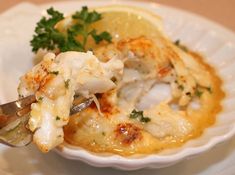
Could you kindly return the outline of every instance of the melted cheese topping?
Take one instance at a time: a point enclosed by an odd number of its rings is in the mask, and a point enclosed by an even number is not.
[[[27,96],[32,94],[36,95],[37,102],[33,104],[32,103],[30,117],[28,124],[30,130],[34,132],[33,141],[43,152],[46,152],[58,145],[62,143],[64,139],[63,126],[68,123],[70,110],[75,92],[85,97],[89,97],[96,93],[103,93],[117,86],[110,80],[113,76],[118,78],[122,73],[123,65],[121,61],[114,58],[105,63],[100,62],[91,52],[84,53],[76,52],[64,52],[55,57],[55,54],[51,53],[46,54],[41,62],[25,75],[21,77],[21,81],[18,89],[20,96]]]
[[[224,96],[224,94],[221,89],[221,82],[211,67],[203,62],[201,57],[193,53],[184,51],[177,47],[168,40],[162,37],[150,39],[142,36],[143,37],[132,38],[121,40],[115,43],[99,48],[94,51],[95,55],[102,61],[108,61],[113,58],[117,58],[123,62],[124,66],[123,76],[116,79],[117,86],[112,90],[99,95],[98,98],[102,114],[101,116],[94,104],[77,115],[71,117],[68,125],[64,127],[65,139],[70,144],[79,146],[94,152],[108,152],[126,156],[137,154],[150,154],[165,149],[179,146],[188,140],[199,136],[205,128],[212,124],[215,120],[215,116],[221,109],[220,103]],[[129,117],[133,109],[143,111],[143,117],[149,118],[147,123],[139,117]]]

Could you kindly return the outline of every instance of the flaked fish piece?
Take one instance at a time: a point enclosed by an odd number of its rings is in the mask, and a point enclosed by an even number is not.
[[[33,141],[43,152],[47,152],[63,142],[64,139],[63,126],[67,124],[69,119],[69,114],[75,92],[85,97],[89,97],[96,93],[103,93],[116,87],[116,85],[110,78],[121,75],[123,70],[123,63],[117,59],[112,59],[105,63],[100,62],[91,52],[84,53],[71,51],[71,52],[60,53],[57,57],[54,53],[49,53],[44,56],[43,60],[30,71],[19,80],[21,80],[18,89],[19,95],[24,97],[32,94],[36,95],[37,102],[32,104],[31,109],[30,118],[28,124],[30,130],[34,132]]]

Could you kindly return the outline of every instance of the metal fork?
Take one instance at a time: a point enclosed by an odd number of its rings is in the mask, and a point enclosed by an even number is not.
[[[12,102],[0,105],[0,143],[2,143],[9,146],[16,147],[25,146],[29,144],[32,140],[32,136],[33,134],[27,127],[27,125],[29,117],[29,113],[31,109],[31,104],[37,101],[34,95],[30,96],[26,97]],[[75,96],[72,108],[70,110],[70,115],[72,115],[81,111],[89,106],[92,102],[92,98],[84,99],[80,98],[79,96]]]

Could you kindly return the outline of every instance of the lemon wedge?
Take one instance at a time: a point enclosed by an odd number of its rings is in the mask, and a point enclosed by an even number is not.
[[[112,35],[114,40],[118,40],[129,37],[138,37],[142,35],[152,38],[152,37],[159,36],[159,32],[162,32],[162,22],[161,18],[153,13],[150,12],[141,8],[130,6],[114,5],[112,6],[107,6],[95,8],[96,11],[103,14],[102,15],[103,19],[93,24],[91,27],[95,28],[98,31],[108,31]]]
[[[102,14],[102,20],[98,21],[91,25],[91,29],[96,29],[98,33],[103,31],[107,31],[112,35],[113,41],[116,41],[127,38],[132,38],[141,36],[145,36],[148,38],[158,38],[163,36],[163,27],[161,18],[155,14],[141,8],[130,6],[117,5],[108,6],[98,7],[92,9]],[[61,32],[66,33],[67,29],[72,25],[73,25],[74,21],[70,15],[63,20],[57,23],[56,28]],[[87,42],[88,49],[95,49],[98,45],[97,46],[91,38]]]

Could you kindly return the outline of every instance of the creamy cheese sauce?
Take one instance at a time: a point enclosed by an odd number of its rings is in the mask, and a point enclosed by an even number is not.
[[[66,142],[83,148],[93,152],[102,153],[107,152],[127,156],[138,154],[152,154],[166,149],[178,147],[189,140],[200,136],[206,128],[214,124],[216,120],[216,115],[222,110],[221,105],[221,101],[225,95],[221,88],[222,83],[221,79],[217,76],[215,71],[211,66],[204,62],[203,56],[189,51],[185,54],[190,54],[192,59],[190,63],[184,63],[193,70],[196,71],[196,67],[199,66],[203,73],[204,77],[208,82],[204,83],[198,77],[192,76],[195,80],[197,89],[192,90],[192,96],[187,101],[187,105],[180,105],[180,97],[168,97],[160,103],[148,97],[143,100],[150,100],[151,105],[147,104],[143,109],[144,115],[152,120],[146,123],[130,118],[131,109],[137,108],[136,103],[142,100],[139,98],[146,95],[154,86],[147,84],[156,84],[156,88],[159,82],[152,79],[144,80],[142,86],[136,79],[144,79],[136,71],[129,72],[130,64],[125,64],[124,73],[124,81],[117,82],[117,88],[113,90],[98,96],[99,101],[103,115],[101,116],[94,105],[77,115],[71,117],[68,125],[64,127],[65,137]],[[125,78],[125,69],[128,66],[127,72],[132,74],[131,79]],[[130,84],[124,82],[130,80]],[[176,105],[175,109],[171,106]],[[165,81],[169,83],[166,77]],[[170,91],[174,91],[173,87]],[[119,83],[123,85],[118,86]],[[143,86],[144,90],[140,88]]]

